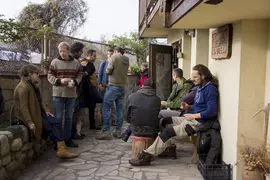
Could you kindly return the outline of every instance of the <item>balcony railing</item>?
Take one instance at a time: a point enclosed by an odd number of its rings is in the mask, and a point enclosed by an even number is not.
[[[144,22],[145,23],[147,19],[147,17],[151,12],[153,8],[153,6],[159,1],[157,0],[139,0],[139,28],[141,28]]]

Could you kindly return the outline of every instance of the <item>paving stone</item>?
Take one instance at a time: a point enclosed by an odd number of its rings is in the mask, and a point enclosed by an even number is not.
[[[94,178],[94,176],[88,176],[86,177],[79,177],[76,179],[81,180],[93,180]]]
[[[76,179],[75,175],[73,174],[67,174],[65,175],[57,176],[53,179],[56,180],[72,180]]]
[[[158,179],[157,178],[157,176],[158,174],[154,172],[145,172],[145,174],[147,178],[147,179],[152,180]]]
[[[107,176],[103,177],[103,178],[111,180],[128,180],[130,179],[123,177],[121,177],[117,176],[119,177],[110,176]]]
[[[88,176],[95,172],[98,168],[93,168],[95,169],[91,169],[83,171],[78,172],[78,175],[81,176]]]
[[[132,178],[134,173],[135,172],[127,171],[119,171],[119,176],[128,178]]]
[[[138,172],[142,170],[140,168],[136,168],[132,167],[129,169],[133,172]]]
[[[116,170],[108,174],[108,176],[117,176],[118,175],[118,171]]]
[[[137,172],[135,173],[134,174],[133,179],[140,180],[142,179],[143,173],[141,172]]]
[[[155,172],[159,173],[164,172],[168,172],[168,169],[162,169],[148,168],[141,168],[141,171],[151,172]]]
[[[60,174],[66,170],[63,168],[57,168],[51,172],[45,179],[45,180],[49,180]]]
[[[45,170],[41,172],[34,177],[33,180],[42,180],[52,171],[50,170]]]
[[[114,161],[110,161],[102,162],[101,165],[116,165],[120,164],[120,160],[112,160]]]
[[[180,177],[178,176],[171,176],[167,177],[160,177],[161,180],[180,180]]]
[[[99,166],[95,164],[83,164],[81,165],[77,165],[69,167],[70,169],[79,170],[85,170],[95,168]]]
[[[115,170],[117,170],[119,166],[118,165],[115,165],[111,166],[101,166],[98,171],[95,175],[98,176],[104,176]]]

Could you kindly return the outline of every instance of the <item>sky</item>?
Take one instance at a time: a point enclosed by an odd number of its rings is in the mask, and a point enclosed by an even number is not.
[[[105,35],[108,40],[114,35],[119,35],[133,31],[138,29],[138,0],[84,0],[88,3],[89,11],[87,21],[83,27],[79,30],[75,37],[82,38],[86,38],[93,41],[99,41],[101,37]],[[20,11],[30,2],[35,3],[42,3],[46,0],[1,0],[0,10],[0,14],[4,15],[8,18],[14,18],[18,17]]]

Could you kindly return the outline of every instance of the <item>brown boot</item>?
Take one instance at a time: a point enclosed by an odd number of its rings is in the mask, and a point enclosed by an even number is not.
[[[78,155],[70,152],[65,145],[64,141],[60,142],[58,142],[57,145],[58,148],[57,155],[60,159],[72,159],[78,157]]]

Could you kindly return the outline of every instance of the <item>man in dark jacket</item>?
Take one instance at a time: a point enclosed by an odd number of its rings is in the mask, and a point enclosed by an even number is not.
[[[154,89],[153,88],[153,83],[148,79],[144,81],[144,85],[136,92],[130,95],[128,99],[127,116],[126,114],[127,120],[127,122],[131,123],[131,124],[122,136],[123,141],[127,141],[127,140],[131,134],[131,131],[135,136],[146,137],[156,137],[159,131],[159,120],[158,116],[160,109],[160,105],[161,101],[160,99],[156,94]]]

